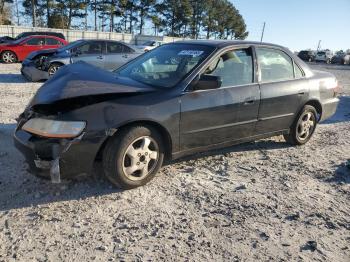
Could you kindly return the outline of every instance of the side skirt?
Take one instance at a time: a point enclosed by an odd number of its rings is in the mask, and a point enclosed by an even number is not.
[[[252,136],[241,139],[220,143],[202,147],[199,147],[183,151],[175,152],[172,153],[172,160],[173,160],[186,156],[205,151],[219,149],[219,148],[223,148],[235,145],[256,140],[285,134],[289,134],[290,130],[288,129],[284,129],[286,130],[282,130],[266,133],[259,135]]]

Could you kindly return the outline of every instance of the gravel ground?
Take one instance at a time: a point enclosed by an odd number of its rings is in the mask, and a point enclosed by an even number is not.
[[[26,82],[19,73],[20,65],[0,65],[0,261],[142,261],[146,260],[209,261],[350,261],[350,208],[349,204],[350,172],[345,163],[350,157],[350,66],[312,65],[312,67],[332,72],[337,76],[346,94],[342,98],[336,115],[331,119],[319,125],[313,138],[307,145],[300,147],[289,147],[280,136],[191,157],[164,167],[151,183],[143,187],[128,191],[120,191],[98,176],[82,179],[78,181],[69,181],[56,185],[28,174],[23,158],[13,146],[11,137],[14,127],[15,119],[41,84]]]

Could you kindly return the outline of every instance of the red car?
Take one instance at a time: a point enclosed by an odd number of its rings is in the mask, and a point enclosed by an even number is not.
[[[0,45],[0,57],[2,62],[7,63],[13,63],[19,61],[23,61],[31,52],[39,50],[46,49],[58,48],[64,45],[68,45],[68,42],[60,38],[54,36],[38,35],[33,35],[35,36],[30,36],[19,39],[10,43]]]

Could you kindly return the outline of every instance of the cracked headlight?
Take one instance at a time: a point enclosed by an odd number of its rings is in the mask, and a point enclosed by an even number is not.
[[[85,127],[86,123],[82,121],[60,121],[38,118],[32,118],[23,125],[22,129],[30,133],[45,137],[54,138],[71,138],[76,137],[81,134]]]

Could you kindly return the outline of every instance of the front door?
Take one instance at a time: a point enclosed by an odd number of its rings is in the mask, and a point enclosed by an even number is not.
[[[283,51],[278,49],[267,48],[256,48],[257,59],[258,61],[260,73],[260,78],[261,100],[259,112],[259,120],[256,126],[256,132],[262,134],[289,129],[289,128],[294,120],[298,111],[308,95],[308,84],[303,77],[303,73],[299,67],[295,65],[291,57]],[[295,74],[294,71],[294,65],[295,67]]]
[[[45,38],[43,37],[37,36],[39,37],[33,37],[27,40],[22,46],[22,47],[19,52],[19,56],[20,60],[23,60],[32,52],[42,49],[43,46],[44,48],[45,42]]]
[[[250,48],[244,48],[227,51],[219,55],[205,70],[204,74],[220,76],[222,80],[222,85],[219,89],[190,91],[184,94],[181,99],[180,141],[182,150],[186,150],[238,140],[242,138],[252,136],[255,125],[257,121],[260,97],[259,85],[255,82],[252,49]]]
[[[73,53],[71,58],[73,63],[75,62],[82,61],[93,65],[102,68],[104,68],[105,52],[105,42],[103,41],[88,41],[88,42],[76,48]]]

